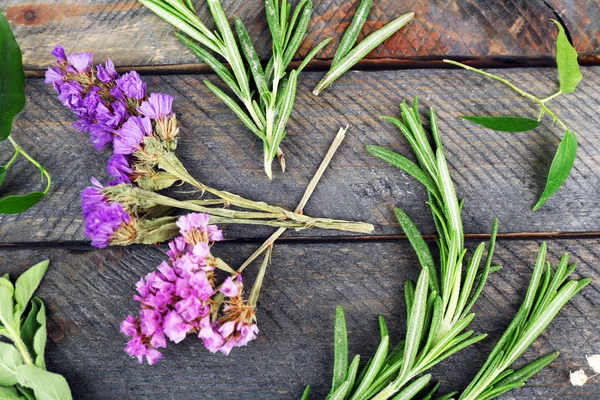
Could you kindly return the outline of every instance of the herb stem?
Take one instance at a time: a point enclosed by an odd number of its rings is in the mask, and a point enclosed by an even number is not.
[[[544,103],[562,94],[560,90],[556,93],[550,96],[545,99],[541,99],[521,89],[508,80],[499,76],[490,73],[452,60],[444,59],[444,62],[460,67],[467,70],[472,71],[490,78],[505,84],[522,96],[540,105],[542,111],[548,114],[566,130],[568,130],[568,128],[564,122],[551,110]]]
[[[8,169],[16,160],[18,158],[19,152],[16,148],[15,151],[15,152],[12,157],[4,167],[6,169]]]
[[[11,136],[7,137],[15,149],[16,153],[20,153],[32,164],[38,168],[47,179],[47,184],[46,188],[43,193],[47,194],[51,186],[51,177],[49,173],[32,157],[25,152]],[[12,162],[12,160],[8,163]]]
[[[26,365],[33,365],[33,360],[20,336],[20,333],[15,331],[9,324],[4,327],[8,333],[9,337],[14,343],[16,347],[19,351]]]
[[[295,211],[297,213],[301,214],[305,206],[312,195],[316,187],[329,164],[333,156],[341,144],[345,136],[348,126],[341,128],[335,138],[321,164],[307,187],[303,196]],[[286,231],[286,228],[280,228],[275,232],[238,268],[238,274],[242,272],[245,268],[268,248],[272,246],[275,241]]]

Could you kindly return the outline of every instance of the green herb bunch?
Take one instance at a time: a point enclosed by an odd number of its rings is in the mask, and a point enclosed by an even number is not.
[[[34,192],[24,195],[10,195],[0,198],[0,214],[17,214],[25,211],[36,204],[49,192],[51,185],[51,175],[10,136],[13,121],[16,115],[21,112],[25,104],[24,82],[25,82],[21,51],[12,31],[4,14],[0,10],[0,142],[8,139],[14,149],[14,154],[6,164],[0,167],[0,186],[2,185],[9,169],[21,155],[40,170],[43,182],[44,176],[47,182],[44,190],[40,192]]]
[[[237,98],[244,108],[230,96],[207,80],[205,83],[210,90],[230,108],[251,131],[264,142],[264,168],[268,178],[272,179],[272,162],[277,154],[283,171],[285,168],[285,158],[279,146],[286,135],[286,126],[292,111],[295,100],[298,75],[308,63],[331,39],[324,40],[310,52],[298,68],[289,73],[285,72],[304,39],[312,13],[312,0],[302,0],[294,10],[286,0],[265,0],[266,16],[272,37],[272,56],[265,69],[261,64],[252,41],[243,23],[239,18],[235,18],[235,29],[239,46],[219,0],[208,0],[208,5],[218,30],[212,33],[195,14],[194,8],[190,1],[176,0],[140,0],[140,2],[188,36],[176,33],[177,37],[204,63],[211,67]],[[231,71],[213,55],[209,51],[214,52],[230,65]]]
[[[486,335],[474,335],[474,331],[464,331],[476,315],[469,311],[479,296],[490,273],[497,226],[495,221],[486,260],[482,263],[485,243],[479,245],[470,260],[467,260],[461,216],[461,206],[449,173],[437,125],[436,115],[432,109],[430,115],[434,146],[429,142],[418,113],[418,102],[416,98],[411,107],[405,103],[400,105],[402,121],[391,117],[383,117],[396,125],[408,140],[418,160],[418,165],[400,155],[377,146],[368,146],[366,151],[402,169],[424,184],[429,194],[429,202],[438,231],[437,243],[440,256],[438,269],[428,246],[408,216],[399,209],[394,210],[396,215],[417,254],[422,267],[416,286],[409,280],[405,287],[405,298],[407,306],[407,326],[405,339],[389,352],[389,337],[383,319],[380,320],[382,340],[372,360],[367,363],[361,374],[357,374],[358,357],[347,367],[347,341],[340,338],[346,334],[344,330],[336,329],[336,343],[334,377],[329,399],[372,399],[383,400],[414,391],[413,379],[456,352],[483,339]],[[417,382],[424,387],[429,379],[424,377]]]
[[[574,92],[582,77],[578,62],[577,52],[568,40],[563,27],[558,21],[554,21],[559,29],[556,44],[556,59],[560,84],[558,91],[549,97],[539,98],[520,88],[507,79],[469,66],[455,61],[443,60],[446,62],[480,74],[505,84],[522,96],[534,102],[541,108],[537,119],[521,117],[471,116],[462,116],[466,119],[490,129],[506,132],[523,132],[533,130],[540,125],[542,117],[547,114],[564,129],[565,133],[558,147],[550,167],[544,191],[533,208],[534,211],[538,209],[561,187],[568,177],[576,159],[577,145],[577,136],[557,115],[553,110],[548,107],[547,103],[565,93],[570,93]]]
[[[430,120],[434,146],[425,134],[418,112],[418,102],[415,98],[412,108],[403,102],[400,107],[403,121],[388,117],[383,117],[397,126],[409,142],[417,160],[417,164],[398,154],[378,146],[366,146],[369,153],[403,170],[425,186],[429,195],[429,203],[437,229],[436,241],[440,255],[439,274],[427,244],[407,215],[398,208],[395,213],[419,259],[422,269],[416,286],[409,280],[405,287],[405,298],[407,309],[407,326],[404,340],[390,350],[388,330],[383,317],[379,317],[381,341],[375,354],[358,374],[360,359],[358,354],[348,366],[348,345],[344,313],[340,306],[336,312],[335,326],[333,384],[327,399],[349,399],[406,400],[414,398],[428,385],[432,378],[431,374],[421,375],[429,369],[453,354],[485,338],[486,334],[473,336],[473,331],[464,331],[476,315],[469,312],[482,291],[488,276],[502,267],[492,266],[498,221],[494,222],[486,262],[481,266],[485,244],[481,242],[467,263],[461,216],[462,203],[457,200],[455,189],[448,171],[435,112],[430,108]],[[591,280],[568,281],[568,277],[575,269],[575,265],[568,266],[568,254],[563,256],[555,271],[546,260],[546,244],[542,244],[525,300],[518,313],[478,374],[461,396],[461,400],[488,400],[519,386],[557,358],[558,352],[547,355],[516,371],[509,368],[545,329],[565,304]],[[419,398],[430,400],[439,387],[439,383]],[[455,398],[457,391],[437,398],[445,400]],[[308,399],[309,386],[302,399]]]
[[[44,352],[47,339],[45,304],[37,297],[32,296],[39,285],[50,261],[46,260],[32,267],[25,272],[16,280],[15,284],[11,283],[7,274],[0,278],[0,335],[13,343],[0,342],[0,398],[11,400],[27,399],[52,400],[68,400],[72,399],[69,387],[65,379],[60,375],[47,371],[44,356]]]

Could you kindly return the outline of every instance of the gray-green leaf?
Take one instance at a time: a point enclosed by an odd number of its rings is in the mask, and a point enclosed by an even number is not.
[[[577,51],[576,51],[567,38],[564,28],[559,21],[553,20],[559,30],[556,42],[556,59],[560,83],[560,91],[567,93],[575,92],[574,91],[582,78],[582,74],[579,67]]]
[[[17,368],[17,375],[18,383],[25,387],[33,389],[37,400],[71,400],[72,396],[68,385],[66,381],[62,376],[31,365],[22,365]]]
[[[13,298],[11,290],[5,285],[0,284],[0,323],[5,326],[8,327],[12,326],[13,322],[13,312],[14,314]]]
[[[333,373],[332,394],[343,384],[346,379],[348,368],[348,341],[346,327],[346,322],[344,312],[342,306],[337,306],[336,311],[334,335],[334,368]]]
[[[27,306],[33,294],[39,285],[46,271],[49,264],[49,260],[45,260],[31,267],[27,270],[16,280],[14,297],[17,302],[22,308],[24,310]]]
[[[5,400],[20,400],[24,398],[19,394],[15,388],[16,387],[1,387],[0,385],[0,399]]]
[[[539,126],[540,122],[536,120],[522,117],[506,116],[462,116],[462,118],[476,123],[487,128],[504,132],[523,132],[535,129]]]
[[[18,381],[16,377],[16,373],[18,366],[23,364],[23,360],[19,352],[16,347],[8,343],[0,342],[0,386],[10,386],[15,385]]]
[[[35,354],[33,345],[35,336],[40,327],[39,323],[37,321],[38,314],[40,310],[40,307],[44,305],[39,298],[34,297],[31,302],[31,307],[29,313],[24,321],[21,326],[21,338],[30,353],[34,355]]]
[[[24,74],[21,51],[5,16],[0,9],[0,141],[5,140],[10,134],[14,117],[22,110],[25,104],[24,83]]]
[[[39,311],[36,318],[39,327],[33,339],[33,348],[35,355],[35,362],[36,366],[46,369],[44,355],[47,338],[46,316],[45,307],[42,301],[37,298],[33,300],[38,302]]]
[[[545,189],[537,203],[533,208],[534,211],[540,208],[562,185],[566,180],[570,173],[576,158],[577,144],[577,138],[575,133],[569,130],[567,130],[557,150],[550,168]]]

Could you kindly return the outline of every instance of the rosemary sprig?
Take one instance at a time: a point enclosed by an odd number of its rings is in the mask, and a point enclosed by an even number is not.
[[[292,111],[295,99],[298,75],[308,63],[332,39],[327,39],[314,48],[298,68],[287,73],[287,68],[303,42],[312,14],[312,0],[302,0],[294,10],[286,0],[265,0],[266,17],[273,40],[272,56],[265,69],[261,64],[250,36],[239,17],[235,19],[235,29],[239,47],[219,0],[208,0],[209,7],[218,31],[214,34],[197,18],[189,4],[185,5],[182,0],[140,0],[141,3],[188,36],[176,33],[177,37],[204,63],[211,67],[236,97],[237,101],[212,83],[204,81],[208,88],[231,109],[250,130],[264,142],[264,168],[268,178],[272,179],[272,162],[277,155],[281,166],[285,171],[285,158],[279,146],[286,135],[286,127]],[[209,51],[214,52],[230,65],[231,71],[213,55]]]
[[[347,29],[337,49],[333,60],[330,69],[315,88],[313,94],[318,95],[338,78],[374,49],[390,37],[401,28],[413,19],[415,14],[414,12],[405,14],[390,22],[380,29],[372,33],[363,40],[359,44],[355,45],[358,36],[366,21],[372,5],[373,0],[362,0],[351,23]]]
[[[509,368],[547,327],[566,303],[572,299],[577,293],[590,283],[592,279],[567,280],[577,265],[568,265],[568,253],[563,255],[557,268],[554,271],[546,260],[547,246],[543,243],[539,251],[537,259],[525,298],[518,312],[500,340],[492,351],[487,360],[471,383],[461,395],[459,400],[486,400],[494,398],[510,390],[524,385],[525,381],[537,373],[549,364],[558,356],[558,352],[544,356],[515,371]]]
[[[543,192],[533,208],[534,211],[542,207],[549,198],[561,187],[568,177],[575,161],[578,144],[575,132],[570,129],[546,103],[565,93],[570,93],[574,92],[582,77],[577,58],[577,52],[569,42],[563,27],[558,21],[554,21],[559,30],[556,43],[556,59],[560,84],[557,92],[547,98],[540,98],[522,89],[508,79],[478,69],[452,60],[444,60],[444,62],[472,71],[505,84],[520,95],[537,104],[540,110],[537,120],[522,117],[490,116],[462,116],[467,120],[477,123],[487,128],[507,132],[522,132],[534,129],[540,125],[542,117],[547,114],[566,131],[557,150],[549,170],[546,184]]]
[[[405,339],[389,352],[389,338],[384,320],[380,319],[382,341],[373,358],[366,365],[354,384],[350,384],[351,369],[345,375],[340,370],[328,397],[355,400],[401,398],[411,398],[429,382],[430,376],[422,377],[411,384],[412,380],[451,355],[472,344],[483,339],[486,335],[473,336],[474,332],[465,330],[475,316],[469,311],[480,294],[490,272],[497,228],[497,220],[494,224],[486,261],[481,265],[486,244],[481,243],[467,263],[461,216],[461,206],[448,170],[439,132],[435,113],[430,110],[431,132],[436,146],[432,146],[424,131],[418,112],[418,102],[416,98],[411,107],[404,103],[400,105],[402,121],[391,117],[384,118],[396,125],[408,140],[418,160],[418,165],[400,155],[377,146],[368,146],[367,151],[412,175],[426,187],[429,193],[429,202],[438,232],[437,243],[440,255],[438,272],[428,246],[408,216],[400,209],[394,210],[399,222],[418,256],[422,269],[416,285],[409,281],[406,285],[407,325]],[[345,365],[344,360],[347,356],[347,349],[342,346],[335,351],[336,365]],[[337,322],[336,336],[343,335],[342,322]],[[340,384],[343,375],[346,380]]]

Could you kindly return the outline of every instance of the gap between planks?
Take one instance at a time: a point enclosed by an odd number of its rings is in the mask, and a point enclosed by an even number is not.
[[[406,235],[362,235],[358,236],[335,236],[313,237],[280,237],[275,244],[279,243],[291,245],[296,244],[307,244],[357,242],[373,243],[394,241],[398,240],[403,241],[409,240]],[[563,240],[568,239],[575,240],[579,239],[583,240],[600,239],[600,232],[518,232],[514,233],[497,233],[497,239],[513,241],[522,240]],[[36,242],[0,243],[0,250],[30,250],[50,248],[58,248],[86,251],[98,250],[87,242],[81,241],[51,241],[49,242]],[[263,243],[266,238],[243,239],[237,238],[235,239],[225,239],[221,243],[238,244],[242,244]],[[478,234],[465,234],[465,239],[469,240],[484,239],[489,239],[490,234],[484,233]],[[433,241],[435,235],[432,234],[422,235],[428,241]],[[137,244],[126,247],[146,247],[149,245],[141,245]],[[157,243],[156,247],[161,246]]]
[[[457,69],[441,61],[439,56],[426,56],[408,59],[394,59],[390,58],[370,59],[363,59],[354,66],[352,70],[375,70],[428,69]],[[448,57],[452,59],[477,68],[531,68],[552,67],[556,66],[555,60],[547,57],[530,58],[516,57]],[[165,65],[147,66],[122,66],[116,68],[119,73],[135,70],[142,75],[177,75],[214,73],[207,64],[196,64]],[[328,71],[332,60],[313,60],[307,66],[305,71]],[[581,66],[591,66],[600,65],[600,54],[579,56],[579,62]],[[25,77],[30,78],[39,78],[44,77],[46,69],[25,70]],[[290,65],[290,69],[297,68],[302,61],[293,61]]]

